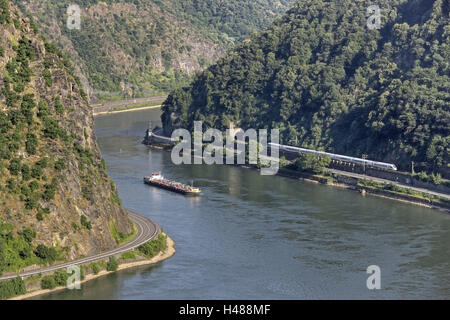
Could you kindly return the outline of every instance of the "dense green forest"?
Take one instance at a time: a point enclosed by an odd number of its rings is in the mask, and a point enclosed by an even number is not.
[[[273,19],[284,13],[296,0],[236,0],[232,1],[216,0],[145,0],[62,0],[58,1],[14,0],[23,10],[33,16],[45,35],[61,47],[70,52],[93,88],[101,91],[130,92],[136,96],[137,92],[145,92],[149,94],[163,93],[187,84],[191,75],[216,61],[231,45],[268,26]],[[68,16],[66,11],[70,4],[78,4],[81,9],[81,29],[70,30],[66,26]]]
[[[381,29],[368,29],[367,22],[371,14],[367,10],[372,1],[337,0],[333,1],[313,0],[302,0],[282,18],[278,20],[266,31],[252,36],[250,40],[239,45],[223,58],[196,77],[188,87],[175,90],[164,103],[162,118],[167,135],[176,127],[192,128],[194,120],[202,120],[207,127],[226,129],[231,121],[243,128],[280,128],[282,143],[356,156],[367,154],[371,158],[395,163],[402,169],[409,169],[413,160],[420,167],[429,171],[448,171],[450,148],[450,47],[449,0],[383,0],[377,2],[381,10]]]
[[[296,0],[235,0],[231,1],[223,0],[172,0],[174,9],[197,28],[206,35],[226,46],[234,44],[247,38],[254,32],[262,30],[270,26],[271,21],[280,16],[295,4]]]

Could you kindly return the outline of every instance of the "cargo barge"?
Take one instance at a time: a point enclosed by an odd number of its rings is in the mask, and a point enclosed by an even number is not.
[[[152,173],[152,176],[148,176],[144,177],[144,183],[150,185],[165,189],[171,191],[186,195],[198,195],[202,192],[199,188],[195,188],[191,186],[182,184],[183,183],[176,182],[166,179],[159,173]]]

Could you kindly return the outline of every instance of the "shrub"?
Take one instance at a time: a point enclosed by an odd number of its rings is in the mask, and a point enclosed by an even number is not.
[[[25,208],[28,210],[32,210],[38,208],[38,203],[35,194],[30,194],[30,195],[25,201]]]
[[[57,114],[62,114],[64,113],[64,109],[63,105],[62,105],[59,97],[54,98],[55,110]]]
[[[36,256],[42,260],[47,262],[52,263],[57,259],[57,254],[56,249],[52,247],[48,247],[42,244],[39,244],[35,250],[34,252]]]
[[[30,182],[29,187],[32,192],[38,189],[39,188],[39,184],[35,181],[34,180]]]
[[[46,184],[44,187],[45,189],[41,196],[44,201],[49,201],[54,199],[55,195],[56,188],[56,184],[52,183],[53,184]]]
[[[42,212],[40,210],[36,215],[36,219],[39,221],[43,221],[44,217]]]
[[[43,277],[41,281],[41,288],[44,289],[50,289],[50,290],[55,288],[56,287],[56,283],[54,277],[50,275]]]
[[[53,276],[55,283],[58,286],[65,286],[67,283],[67,279],[68,279],[70,275],[66,272],[63,270],[57,270]]]
[[[116,271],[118,269],[119,265],[117,259],[113,256],[111,257],[110,257],[106,267],[107,272],[108,271]]]
[[[31,171],[30,167],[26,164],[23,164],[21,169],[22,175],[22,177],[23,181],[27,181],[31,179]]]
[[[49,114],[49,109],[48,104],[44,101],[40,101],[38,105],[38,112],[37,116],[40,118],[44,118],[48,116]]]
[[[30,228],[27,228],[20,232],[20,234],[26,242],[27,241],[30,245],[32,242],[32,241],[36,236],[36,231]]]
[[[87,230],[91,230],[92,228],[92,223],[89,221],[85,215],[82,215],[80,221],[81,225],[87,229]]]
[[[35,179],[40,179],[43,173],[42,168],[38,166],[35,165],[31,170],[31,177]]]
[[[26,289],[25,284],[22,278],[21,277],[17,277],[14,279],[0,282],[0,300],[9,298],[26,293]]]
[[[97,263],[93,263],[91,266],[92,272],[96,275],[100,272],[100,268],[98,264]]]
[[[167,236],[162,234],[160,234],[157,238],[138,247],[138,251],[148,258],[150,258],[156,255],[160,252],[166,250],[167,246]]]
[[[56,161],[54,166],[55,170],[60,171],[64,170],[65,168],[66,170],[66,165],[64,160],[62,159]]]
[[[434,172],[431,176],[431,182],[432,180],[433,184],[438,185],[442,183],[442,178],[440,173],[434,174]]]
[[[121,259],[127,260],[128,259],[135,259],[136,257],[134,253],[135,252],[126,252],[122,254]]]
[[[87,200],[92,203],[94,202],[94,196],[93,192],[92,187],[86,186],[82,186],[82,190],[81,190],[83,197]]]
[[[47,87],[51,87],[53,85],[53,81],[51,72],[47,69],[44,69],[43,73],[43,77],[47,86]]]
[[[310,172],[316,174],[322,174],[325,170],[326,167],[330,164],[331,160],[332,159],[328,156],[323,156],[319,157],[313,154],[303,154],[299,156],[300,157],[296,160],[295,164],[298,170],[301,171]]]
[[[71,225],[73,229],[75,232],[76,232],[80,230],[80,226],[74,222],[73,221]]]
[[[38,142],[36,135],[32,134],[33,133],[28,133],[27,136],[26,146],[26,150],[29,155],[35,155]]]
[[[19,171],[20,173],[21,165],[21,161],[18,159],[12,159],[8,168],[11,174],[14,175],[18,175]]]

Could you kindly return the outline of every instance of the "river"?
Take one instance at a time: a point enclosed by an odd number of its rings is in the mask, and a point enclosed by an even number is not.
[[[225,166],[189,165],[177,166],[171,163],[170,152],[150,149],[141,142],[149,120],[157,123],[160,113],[159,109],[152,109],[96,117],[96,133],[110,175],[117,185],[125,207],[155,219],[176,243],[177,253],[170,259],[153,266],[140,267],[119,272],[83,284],[82,290],[67,290],[41,296],[34,299],[373,299],[386,299],[450,299],[450,216],[441,212],[391,200],[369,196],[364,197],[356,192],[274,176],[261,176],[254,170]],[[200,198],[189,198],[142,184],[142,177],[154,171],[160,171],[168,178],[187,183],[192,181],[204,190]],[[381,290],[368,290],[366,268],[371,265],[378,265],[381,271]]]

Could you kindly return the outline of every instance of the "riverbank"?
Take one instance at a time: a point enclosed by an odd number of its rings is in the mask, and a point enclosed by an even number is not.
[[[382,183],[372,180],[370,176],[365,176],[364,179],[356,178],[350,175],[332,173],[330,169],[325,168],[326,175],[316,175],[312,173],[296,171],[282,167],[279,170],[276,175],[284,177],[303,181],[307,182],[318,183],[330,186],[338,187],[357,192],[364,196],[368,194],[375,196],[402,202],[432,209],[436,209],[450,214],[450,200],[435,195],[431,193],[423,192],[418,192],[405,186],[396,186],[393,181],[386,181],[386,183]],[[235,165],[243,168],[260,170],[259,166],[253,165]],[[157,144],[147,144],[150,148],[161,149],[161,146]],[[163,145],[163,149],[167,151],[171,150],[171,146]]]
[[[142,110],[152,109],[156,109],[161,108],[161,105],[155,105],[157,106],[139,107],[129,108],[122,110],[113,110],[101,112],[96,112],[94,111],[93,115],[95,116],[109,114],[114,114],[128,112]]]
[[[115,272],[136,267],[141,266],[148,265],[152,265],[168,259],[173,256],[176,252],[175,246],[175,242],[167,235],[167,248],[153,257],[148,259],[138,259],[134,261],[124,261],[120,263],[116,271],[108,271],[104,270],[100,271],[96,274],[93,273],[85,275],[85,277],[80,283],[82,284],[87,282],[109,274]],[[27,293],[23,295],[17,296],[7,300],[22,300],[37,296],[59,291],[67,289],[65,287],[57,287],[53,289],[37,289]]]
[[[338,174],[332,173],[328,176],[322,175],[318,175],[302,172],[293,172],[295,171],[281,168],[277,175],[293,179],[296,179],[308,182],[318,183],[330,186],[343,188],[349,190],[358,192],[363,196],[370,195],[402,202],[438,210],[448,213],[450,213],[450,203],[443,203],[444,199],[440,199],[432,194],[422,193],[420,197],[407,193],[407,188],[398,187],[398,190],[389,190],[385,189],[388,185],[375,182],[368,177],[361,179],[343,174]]]

